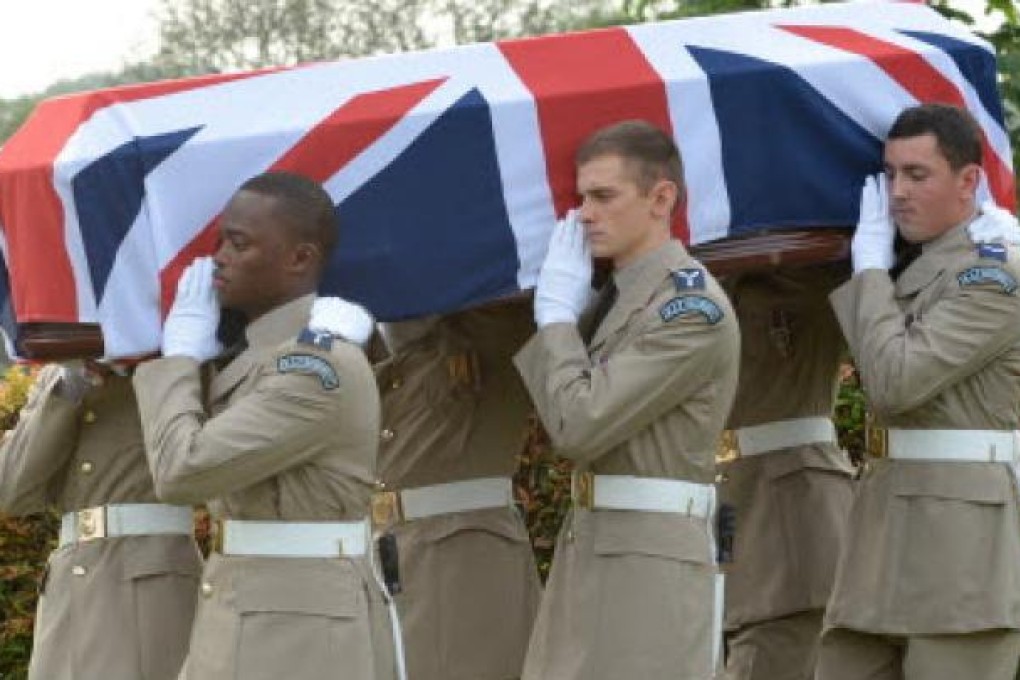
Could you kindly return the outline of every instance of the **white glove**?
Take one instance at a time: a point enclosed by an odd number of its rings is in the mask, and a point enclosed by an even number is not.
[[[865,269],[876,269],[889,270],[895,262],[894,243],[896,230],[890,218],[886,176],[882,174],[867,178],[862,189],[859,219],[851,244],[851,256],[854,275]]]
[[[213,286],[213,276],[214,264],[210,256],[197,259],[185,269],[178,283],[177,294],[163,327],[162,352],[164,356],[187,356],[201,362],[214,358],[223,350],[216,336],[220,315],[220,309]]]
[[[583,229],[575,210],[571,210],[564,219],[558,222],[553,229],[545,259],[539,273],[535,294],[535,321],[540,328],[552,323],[562,322],[575,323],[589,301],[593,266],[590,248]]]
[[[62,397],[75,404],[80,403],[84,395],[93,385],[92,381],[82,360],[72,360],[59,363],[59,376],[57,390]]]
[[[981,204],[981,214],[966,227],[971,239],[975,243],[985,243],[995,241],[1001,241],[1011,245],[1020,245],[1020,225],[1015,217],[1010,213],[989,200]]]
[[[314,301],[308,326],[312,331],[328,333],[359,345],[364,345],[371,337],[374,327],[374,320],[367,310],[361,306],[338,297],[319,297]]]

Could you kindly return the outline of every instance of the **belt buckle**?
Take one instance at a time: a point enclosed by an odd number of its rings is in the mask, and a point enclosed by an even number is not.
[[[571,499],[575,506],[588,510],[592,510],[594,506],[594,490],[595,482],[593,473],[589,471],[575,471],[571,477]]]
[[[717,445],[716,454],[716,463],[725,463],[740,458],[741,454],[739,444],[739,438],[736,429],[727,429],[722,431]]]
[[[378,529],[386,529],[404,520],[404,514],[399,491],[377,491],[371,497],[371,513],[373,526]]]
[[[889,454],[889,440],[888,429],[884,427],[867,426],[866,431],[866,447],[870,456],[874,458],[887,458]]]
[[[76,541],[81,542],[86,542],[107,537],[106,507],[101,506],[80,510],[75,512],[75,519]]]

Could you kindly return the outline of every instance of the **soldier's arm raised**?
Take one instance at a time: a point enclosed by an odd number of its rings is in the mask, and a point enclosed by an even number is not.
[[[307,348],[278,351],[261,367],[256,386],[214,417],[208,417],[202,404],[198,362],[184,357],[165,358],[142,365],[135,374],[135,381],[149,460],[158,496],[167,502],[192,503],[240,490],[322,453],[326,433],[375,386],[366,362],[345,361],[345,354],[361,353],[355,346],[337,342],[344,349],[328,351]]]
[[[31,389],[16,426],[5,434],[0,447],[0,511],[12,514],[26,514],[42,510],[54,501],[53,487],[63,473],[63,468],[74,450],[79,426],[79,404],[61,394],[61,366],[53,364],[43,368]]]
[[[593,365],[575,327],[570,324],[552,324],[539,331],[518,354],[515,361],[558,454],[580,461],[592,461],[630,438],[668,411],[689,400],[708,398],[717,385],[714,378],[720,371],[721,361],[733,361],[738,353],[739,339],[734,320],[729,313],[714,321],[698,313],[677,316],[668,320],[661,318],[662,307],[657,306],[643,312],[647,326],[633,342],[598,365]]]
[[[914,409],[962,379],[972,375],[991,359],[1020,340],[1020,305],[1015,276],[1005,268],[974,266],[949,274],[955,278],[948,282],[945,296],[919,318],[908,320],[895,300],[893,284],[885,272],[874,270],[862,272],[832,294],[833,306],[857,364],[872,408],[881,413],[894,414]]]

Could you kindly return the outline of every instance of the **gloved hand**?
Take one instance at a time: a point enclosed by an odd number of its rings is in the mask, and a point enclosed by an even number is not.
[[[851,244],[851,256],[854,275],[865,269],[876,269],[889,270],[895,262],[894,243],[896,230],[890,218],[886,176],[882,174],[867,178],[862,189],[859,219]]]
[[[80,403],[84,395],[93,385],[93,381],[90,377],[83,361],[79,359],[66,361],[59,364],[59,378],[56,390],[62,397],[75,404]]]
[[[312,331],[329,333],[359,345],[364,345],[371,337],[374,327],[374,319],[365,308],[357,304],[349,302],[339,297],[319,297],[314,301],[308,326]]]
[[[583,229],[575,210],[571,210],[564,219],[558,222],[553,229],[547,253],[539,274],[535,292],[535,321],[540,328],[552,323],[562,322],[575,323],[589,301],[593,266],[590,248]]]
[[[201,362],[214,358],[223,350],[216,336],[220,313],[220,309],[213,286],[213,276],[214,264],[210,256],[197,259],[185,269],[178,283],[177,294],[163,328],[162,352],[164,356],[187,356]]]
[[[983,243],[995,241],[1002,241],[1011,245],[1020,245],[1020,225],[1013,215],[990,200],[981,204],[981,214],[966,227],[971,239],[975,243]]]

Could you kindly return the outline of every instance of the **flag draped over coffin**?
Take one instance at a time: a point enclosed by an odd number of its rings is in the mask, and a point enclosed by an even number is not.
[[[627,118],[645,118],[673,134],[685,158],[689,200],[673,228],[684,241],[700,243],[770,227],[811,227],[854,224],[863,177],[881,168],[881,140],[900,109],[927,100],[966,105],[983,127],[987,188],[1001,205],[1014,208],[1014,181],[992,53],[986,44],[924,6],[892,3],[835,5],[694,19],[247,73],[211,76],[111,89],[45,101],[0,152],[0,222],[9,290],[3,291],[6,328],[25,322],[100,322],[110,357],[157,349],[161,323],[184,265],[215,247],[217,218],[229,196],[249,177],[267,170],[299,171],[322,183],[337,205],[341,234],[323,289],[362,302],[383,321],[452,310],[533,286],[555,218],[576,203],[572,154],[582,138],[601,126]]]

